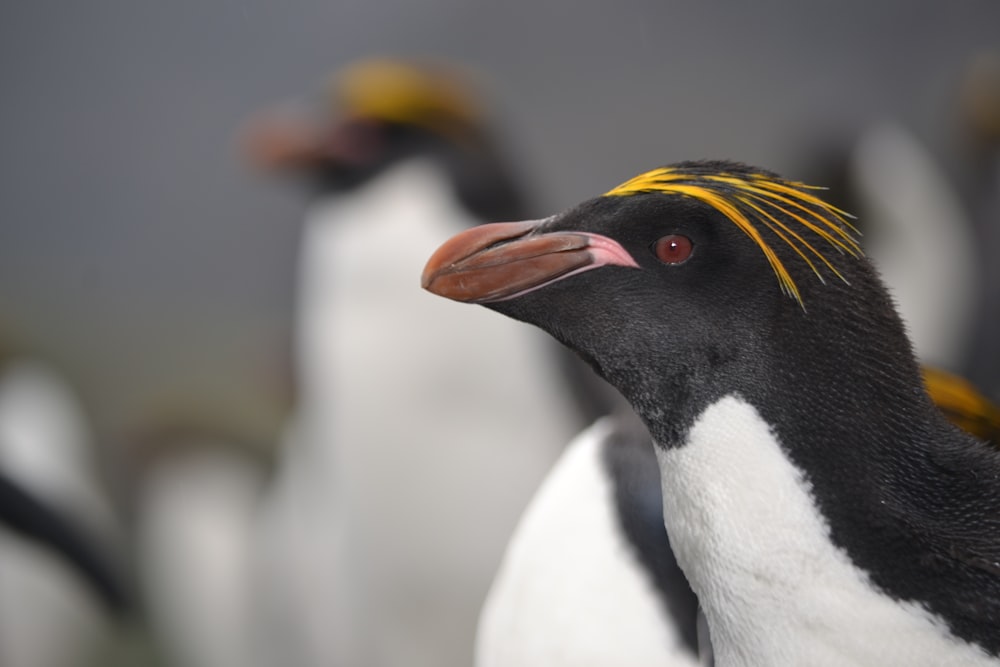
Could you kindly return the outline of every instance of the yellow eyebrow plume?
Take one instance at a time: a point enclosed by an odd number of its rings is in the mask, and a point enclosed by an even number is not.
[[[858,231],[848,220],[849,214],[825,202],[810,191],[820,188],[782,179],[764,172],[714,168],[710,163],[687,163],[680,165],[660,168],[638,175],[606,193],[609,197],[658,192],[687,196],[709,205],[724,215],[755,242],[762,251],[776,275],[781,289],[804,307],[798,287],[779,256],[764,237],[762,230],[767,230],[794,251],[823,282],[820,264],[846,282],[822,250],[831,248],[856,258],[864,255],[854,235]],[[826,243],[820,248],[806,240],[803,231],[808,231]]]

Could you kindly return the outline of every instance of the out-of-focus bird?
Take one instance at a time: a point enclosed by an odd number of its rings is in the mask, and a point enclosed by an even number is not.
[[[146,431],[131,441],[130,500],[138,584],[142,595],[143,609],[155,645],[170,665],[185,667],[263,667],[280,663],[266,661],[261,653],[266,647],[265,612],[262,607],[263,586],[258,570],[259,509],[266,482],[267,464],[259,459],[261,448],[227,429],[178,422]]]
[[[91,438],[83,411],[69,385],[46,365],[22,356],[0,360],[0,503],[4,520],[0,525],[0,663],[6,667],[78,667],[109,633],[111,614],[126,611],[129,599],[117,525],[93,458]]]
[[[0,526],[62,560],[82,581],[101,602],[114,612],[124,611],[128,603],[128,597],[123,576],[97,542],[76,526],[73,520],[62,511],[35,495],[16,480],[0,470]]]
[[[970,349],[963,372],[994,400],[1000,400],[1000,264],[995,260],[1000,248],[1000,50],[978,54],[970,63],[961,86],[961,107],[966,146],[964,187],[963,191],[973,223],[981,275],[981,285]]]
[[[257,161],[295,176],[314,187],[301,243],[295,350],[299,400],[266,513],[273,532],[269,559],[280,571],[279,620],[302,664],[442,666],[470,664],[477,614],[515,522],[537,485],[579,424],[553,366],[549,341],[513,324],[499,327],[486,313],[460,312],[420,291],[414,279],[428,254],[450,235],[479,222],[522,216],[522,198],[487,128],[488,120],[464,78],[444,66],[377,59],[349,67],[334,79],[325,116],[312,127],[267,118],[251,124],[244,137]],[[491,407],[501,403],[515,407],[519,418],[511,420]],[[515,359],[496,351],[517,349]]]
[[[1000,665],[1000,465],[1000,452],[949,424],[929,398],[901,322],[880,279],[862,255],[848,220],[803,185],[762,170],[728,162],[691,162],[650,171],[570,210],[543,220],[485,226],[461,233],[440,247],[425,267],[423,286],[444,297],[476,303],[547,330],[586,359],[627,398],[652,433],[661,478],[664,518],[674,553],[706,613],[718,665],[814,664]]]
[[[697,600],[673,556],[663,524],[661,493],[653,446],[646,429],[631,410],[625,409],[597,421],[572,441],[534,497],[515,531],[481,614],[476,651],[478,667],[556,667],[562,665],[609,667],[613,665],[675,667],[698,665]]]
[[[833,185],[828,196],[839,207],[858,215],[863,247],[892,293],[920,360],[963,373],[994,399],[1000,398],[1000,298],[1000,272],[992,258],[1000,251],[1000,116],[1000,54],[984,52],[971,59],[951,99],[959,117],[944,133],[948,140],[934,151],[901,121],[884,119],[847,141],[838,141],[834,151],[810,150],[813,180]]]
[[[968,353],[976,317],[975,309],[982,286],[981,263],[976,250],[976,238],[972,224],[954,188],[928,151],[913,135],[898,124],[885,122],[868,129],[851,149],[848,161],[849,185],[857,203],[850,208],[864,223],[864,246],[866,254],[875,265],[894,299],[919,359],[926,363],[955,370],[961,368]]]

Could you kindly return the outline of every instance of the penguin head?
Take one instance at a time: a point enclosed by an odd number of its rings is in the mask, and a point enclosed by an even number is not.
[[[770,172],[731,162],[687,162],[650,171],[570,210],[541,221],[487,225],[460,234],[444,244],[427,263],[422,286],[435,293],[460,301],[477,303],[542,328],[573,349],[624,394],[649,423],[662,405],[664,392],[680,397],[693,391],[708,391],[705,400],[760,381],[777,370],[761,368],[785,357],[811,357],[802,363],[834,363],[843,350],[875,326],[887,329],[886,346],[898,345],[904,358],[910,349],[891,302],[871,266],[865,261],[846,215],[818,198],[810,187],[783,179]]]
[[[326,88],[319,119],[308,120],[270,112],[250,121],[242,133],[243,148],[251,162],[266,169],[295,174],[310,184],[320,194],[345,192],[362,185],[399,162],[418,156],[437,160],[447,172],[462,203],[481,216],[509,217],[520,213],[520,202],[515,197],[489,133],[490,122],[470,76],[454,68],[438,63],[390,59],[372,59],[354,63],[337,73]]]

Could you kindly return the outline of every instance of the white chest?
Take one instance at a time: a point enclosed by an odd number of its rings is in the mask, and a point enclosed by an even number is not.
[[[684,447],[657,451],[662,476],[665,523],[676,555],[707,614],[718,666],[751,665],[996,665],[1000,663],[951,635],[944,623],[915,604],[897,602],[877,591],[845,554],[831,543],[827,524],[815,504],[808,481],[786,457],[771,430],[753,407],[736,396],[727,396],[708,408],[694,424]]]
[[[432,162],[401,164],[359,191],[315,208],[306,225],[301,265],[297,357],[301,389],[292,449],[303,473],[286,485],[320,499],[308,509],[288,513],[300,522],[309,511],[319,531],[302,535],[303,553],[322,568],[337,567],[321,596],[346,609],[339,636],[359,645],[350,664],[403,664],[414,667],[469,663],[477,613],[517,517],[563,445],[572,435],[572,414],[563,400],[544,334],[480,308],[449,302],[420,289],[421,269],[436,247],[470,223],[455,201],[445,176]],[[339,542],[322,553],[315,545],[333,532],[330,519],[334,506],[342,521]],[[330,613],[310,615],[319,640],[333,644]],[[306,583],[315,591],[318,578]]]
[[[297,323],[299,335],[300,366],[307,379],[314,374],[328,376],[332,370],[322,366],[333,343],[342,338],[348,346],[356,335],[366,348],[378,342],[364,336],[378,335],[400,322],[420,322],[423,314],[440,309],[442,300],[420,290],[419,279],[424,262],[441,242],[473,222],[455,203],[444,175],[430,162],[418,161],[401,164],[357,191],[316,204],[305,221],[301,250]],[[387,335],[399,337],[399,331]]]

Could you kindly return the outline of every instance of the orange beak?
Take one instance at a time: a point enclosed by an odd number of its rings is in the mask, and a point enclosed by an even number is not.
[[[517,297],[573,275],[605,265],[638,267],[635,261],[618,243],[607,237],[589,233],[570,231],[538,232],[544,220],[481,225],[460,233],[443,244],[429,259],[422,276],[422,286],[434,294],[462,302],[488,303]]]

